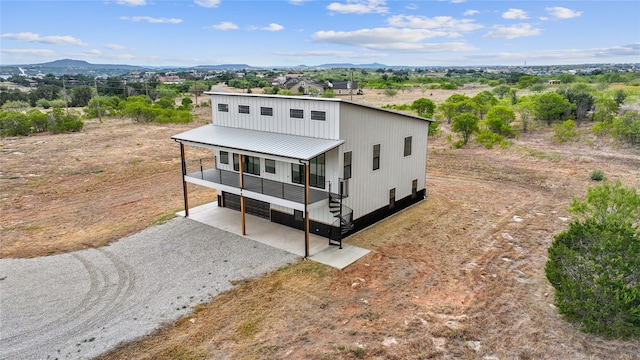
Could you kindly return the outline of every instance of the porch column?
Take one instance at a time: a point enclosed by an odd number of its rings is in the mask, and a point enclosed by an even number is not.
[[[181,161],[182,175],[183,193],[184,201],[185,213],[185,217],[189,217],[188,195],[187,187],[187,183],[185,179],[186,173],[186,166],[185,155],[184,144],[180,142]]]
[[[243,156],[242,154],[238,154],[239,168],[239,176],[240,176],[239,180],[240,192],[241,192],[240,196],[241,218],[241,223],[242,235],[246,235],[246,227],[245,204],[245,199],[242,192],[243,188]]]
[[[309,202],[309,163],[304,163],[305,171],[305,258],[309,256],[310,237],[309,232],[309,214],[307,206],[308,206]]]

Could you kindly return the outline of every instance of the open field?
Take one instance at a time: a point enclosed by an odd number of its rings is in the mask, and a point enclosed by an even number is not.
[[[640,151],[584,135],[582,140],[562,145],[552,144],[550,131],[542,124],[536,133],[522,135],[509,148],[489,150],[470,143],[466,149],[451,149],[446,137],[447,125],[442,125],[444,133],[429,141],[427,200],[350,237],[345,242],[373,250],[366,257],[341,272],[307,260],[245,283],[194,309],[194,313],[139,341],[121,346],[101,359],[280,359],[427,359],[639,359],[639,341],[607,340],[581,333],[576,327],[562,321],[553,307],[553,290],[544,277],[545,252],[554,235],[566,227],[571,215],[565,210],[573,195],[582,196],[589,185],[595,184],[588,178],[591,170],[602,169],[608,178],[640,188]],[[0,202],[2,234],[1,257],[30,257],[102,245],[145,227],[182,207],[179,149],[170,136],[208,121],[206,113],[197,125],[141,125],[118,119],[89,122],[81,133],[1,139],[2,163]],[[213,199],[215,194],[207,189],[190,187],[191,206]],[[406,103],[399,98],[380,97],[371,104]],[[433,96],[448,97],[452,92],[434,92]],[[408,102],[424,94],[417,90]]]

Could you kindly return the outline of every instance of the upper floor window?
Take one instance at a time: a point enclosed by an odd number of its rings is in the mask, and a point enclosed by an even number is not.
[[[309,165],[310,169],[309,170],[309,185],[315,187],[325,189],[325,154],[321,154],[310,160]]]
[[[271,159],[265,159],[265,172],[274,174],[276,173],[275,164],[275,160]]]
[[[292,118],[296,118],[303,119],[304,117],[304,111],[301,109],[290,109],[290,117]]]
[[[322,111],[313,111],[312,109],[311,114],[311,120],[315,120],[324,121],[326,120],[326,112]]]
[[[256,175],[260,176],[260,158],[258,157],[243,155],[243,173],[247,173]],[[239,155],[234,153],[233,156],[233,165],[235,171],[239,171]]]
[[[226,151],[220,151],[220,163],[223,164],[228,164],[229,162],[228,156],[228,152]]]
[[[292,170],[291,181],[294,183],[301,184],[305,184],[305,173],[304,166],[305,165],[301,164],[292,163],[291,166]]]
[[[352,153],[350,150],[349,152],[345,152],[343,156],[344,160],[343,171],[343,178],[346,179],[350,179],[352,175]]]
[[[273,108],[271,107],[260,107],[261,115],[268,116],[273,116]]]
[[[227,112],[229,111],[228,104],[224,104],[220,103],[218,105],[218,111],[221,112]]]
[[[238,112],[242,114],[248,114],[250,113],[249,106],[247,105],[239,105],[238,108]]]
[[[411,155],[412,151],[412,137],[410,136],[404,138],[404,155],[405,157]]]
[[[373,170],[378,170],[380,167],[380,144],[377,144],[373,146]]]

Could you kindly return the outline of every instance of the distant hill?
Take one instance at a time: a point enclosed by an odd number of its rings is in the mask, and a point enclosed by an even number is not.
[[[142,69],[145,67],[129,65],[121,64],[92,64],[86,61],[81,60],[65,59],[61,59],[50,62],[37,64],[25,65],[29,67],[54,68],[82,68],[86,69],[90,68],[101,69],[127,69],[131,71],[138,69]]]
[[[253,69],[258,69],[258,68],[251,66],[247,64],[222,64],[218,65],[200,65],[193,67],[197,69],[210,70],[232,70]]]
[[[363,64],[341,63],[330,63],[314,66],[312,67],[317,68],[365,68],[369,69],[388,68],[394,68],[397,66],[390,66],[383,64],[377,63]]]

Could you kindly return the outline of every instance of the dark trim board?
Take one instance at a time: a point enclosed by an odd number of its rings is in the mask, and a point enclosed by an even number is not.
[[[345,237],[357,232],[394,214],[404,209],[425,199],[426,197],[426,189],[418,190],[415,197],[411,195],[395,201],[395,205],[391,210],[388,205],[387,205],[372,212],[358,218],[353,221],[354,227],[353,229],[344,235]]]
[[[393,208],[389,208],[389,204],[380,208],[358,218],[353,221],[354,228],[343,236],[345,237],[351,235],[404,209],[425,199],[426,197],[426,189],[418,190],[415,197],[410,195],[395,201]],[[291,214],[272,209],[269,209],[270,218],[265,212],[268,203],[247,198],[247,213],[256,212],[256,206],[260,215],[253,214],[264,218],[269,219],[273,222],[295,228],[300,230],[304,230],[304,217],[299,214]],[[311,220],[308,222],[310,227],[309,232],[316,235],[328,238],[331,231],[332,226],[327,224]],[[223,206],[239,211],[239,196],[224,192],[219,198],[223,200]]]
[[[275,210],[271,209],[271,221],[280,224],[295,228],[300,230],[304,230],[304,221],[300,221],[296,219],[295,214],[290,214]],[[316,235],[326,237],[328,238],[330,232],[331,226],[326,224],[310,220],[309,225],[310,227],[309,232]]]

